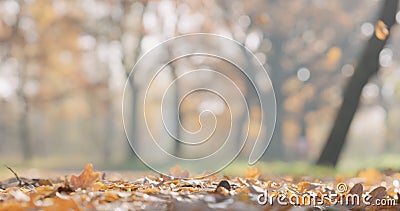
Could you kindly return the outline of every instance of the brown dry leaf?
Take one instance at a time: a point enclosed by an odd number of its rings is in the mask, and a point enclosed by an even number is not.
[[[36,187],[36,192],[39,194],[45,195],[49,195],[53,194],[55,190],[53,186],[38,186],[40,187]]]
[[[13,196],[17,201],[22,202],[28,202],[30,201],[30,197],[19,189],[11,189],[9,192],[9,194]]]
[[[106,191],[104,195],[104,201],[109,202],[115,202],[113,201],[119,200],[120,197],[115,193],[111,191]]]
[[[239,184],[243,186],[247,186],[248,185],[246,181],[243,179],[239,177],[237,177],[237,180]]]
[[[379,187],[378,187],[371,191],[369,194],[371,197],[368,201],[368,203],[369,201],[372,205],[377,203],[375,202],[378,200],[380,200],[386,197],[386,188],[381,186]]]
[[[216,189],[215,193],[218,193],[226,196],[230,195],[229,189],[228,191],[226,188],[220,187]]]
[[[156,188],[149,188],[142,191],[142,192],[146,194],[156,194],[160,193],[160,189]]]
[[[217,186],[216,190],[217,192],[218,188],[222,187],[229,191],[231,190],[231,186],[227,180],[221,180]]]
[[[357,195],[358,195],[359,199],[361,199],[363,192],[363,185],[361,183],[357,183],[352,187],[348,193],[348,194]],[[344,194],[342,200],[346,200],[346,198],[349,202],[346,207],[349,209],[354,209],[357,205],[357,201],[354,201],[354,198],[350,197],[345,198],[347,197]]]
[[[255,167],[251,168],[247,168],[246,172],[245,173],[245,178],[257,180],[259,178],[260,174],[259,169]]]
[[[92,188],[96,187],[95,182],[100,179],[101,173],[99,172],[93,172],[93,169],[92,164],[88,163],[83,171],[79,176],[71,175],[70,185],[73,187],[78,188],[86,189],[88,188]]]
[[[59,211],[75,211],[82,210],[73,199],[69,199],[53,198],[46,199],[52,201],[52,205],[48,206],[43,206],[42,205],[41,210],[48,211],[58,210]]]
[[[380,180],[381,179],[383,175],[381,173],[374,169],[369,169],[371,168],[367,169],[366,169],[360,172],[359,171],[358,177],[364,179],[365,179],[365,185],[372,185],[376,183],[376,181]]]
[[[236,193],[240,194],[244,195],[242,194],[247,194],[251,193],[250,189],[247,187],[242,187],[235,189]]]
[[[182,170],[180,166],[178,165],[175,166],[170,168],[169,170],[171,174],[171,176],[172,176],[176,178],[189,178],[189,174],[188,170]]]
[[[238,192],[237,199],[238,197],[238,200],[242,201],[247,203],[251,201],[251,199],[249,195],[250,191],[249,192],[247,188],[247,191]]]
[[[389,34],[389,31],[387,26],[382,20],[378,20],[375,26],[375,33],[376,37],[380,40],[385,40]]]
[[[350,188],[349,194],[356,194],[361,197],[361,196],[363,192],[363,185],[360,183],[355,184],[351,189]]]
[[[214,192],[217,193],[227,196],[230,195],[231,186],[227,180],[221,180],[217,186],[217,187]]]
[[[32,209],[28,206],[30,205],[26,203],[16,203],[14,202],[10,203],[6,203],[4,202],[1,204],[0,211],[7,211],[11,210],[16,211],[22,211]]]
[[[298,188],[298,191],[301,193],[303,193],[307,191],[312,187],[311,183],[307,182],[301,182],[297,184]]]

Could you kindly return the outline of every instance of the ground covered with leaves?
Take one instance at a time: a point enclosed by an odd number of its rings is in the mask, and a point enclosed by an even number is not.
[[[120,179],[116,180],[108,179],[106,174],[94,171],[91,163],[87,165],[80,175],[70,175],[57,179],[38,179],[21,177],[10,168],[16,177],[0,182],[0,210],[271,210],[313,210],[317,209],[352,210],[400,210],[399,192],[400,172],[389,170],[384,172],[368,169],[360,172],[356,177],[350,178],[318,179],[306,177],[280,177],[275,179],[262,177],[257,168],[248,168],[242,177],[232,177],[219,175],[203,176],[190,178],[189,172],[184,170],[177,166],[170,170],[172,176],[162,175],[158,176],[150,175],[132,181]]]

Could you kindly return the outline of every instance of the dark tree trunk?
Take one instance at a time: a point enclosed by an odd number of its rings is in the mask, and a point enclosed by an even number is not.
[[[334,166],[337,164],[339,156],[345,143],[346,137],[355,113],[359,104],[363,87],[374,74],[376,74],[379,69],[379,54],[385,45],[389,37],[390,33],[386,36],[378,38],[375,34],[370,38],[355,69],[353,76],[350,79],[344,92],[343,101],[336,118],[334,124],[327,141],[317,162],[320,165],[329,165]],[[385,0],[379,16],[379,20],[385,22],[388,32],[395,23],[395,17],[398,6],[398,0]]]

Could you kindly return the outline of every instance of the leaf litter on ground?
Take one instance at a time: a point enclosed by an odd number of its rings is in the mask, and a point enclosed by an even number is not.
[[[73,174],[59,179],[44,178],[40,179],[32,179],[20,177],[10,168],[15,177],[4,181],[0,181],[0,211],[7,210],[217,210],[223,209],[230,210],[287,210],[294,209],[312,210],[316,209],[353,210],[400,210],[399,191],[400,173],[395,171],[387,171],[383,173],[373,169],[366,169],[353,178],[339,178],[328,180],[293,177],[283,177],[279,179],[263,178],[258,168],[249,168],[244,172],[243,177],[214,175],[189,178],[189,172],[177,166],[170,169],[171,176],[165,175],[156,176],[152,175],[145,176],[132,181],[107,179],[101,172],[94,171],[92,164],[87,164],[79,176]],[[369,196],[364,202],[358,203],[338,204],[324,198],[323,204],[313,204],[310,197],[303,197],[314,195],[321,200],[323,194],[333,193],[337,194],[336,200],[352,199],[351,194],[361,197],[368,192]],[[263,204],[259,201],[266,192],[273,200]],[[391,200],[394,204],[382,206],[373,206],[383,200]],[[283,202],[288,203],[287,207],[278,202],[278,196],[283,196]],[[345,187],[339,191],[339,184]],[[291,199],[301,199],[297,201],[288,201]]]

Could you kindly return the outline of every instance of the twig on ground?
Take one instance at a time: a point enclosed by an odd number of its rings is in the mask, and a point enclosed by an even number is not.
[[[10,167],[6,165],[4,166],[12,172],[19,183],[19,187],[22,187],[22,181],[14,170]]]

